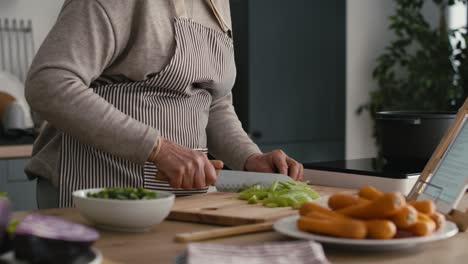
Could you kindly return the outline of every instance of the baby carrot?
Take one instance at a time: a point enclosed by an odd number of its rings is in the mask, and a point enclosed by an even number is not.
[[[416,201],[409,201],[408,203],[414,207],[414,208],[420,212],[425,214],[430,215],[436,212],[436,208],[432,200],[418,200]]]
[[[308,217],[300,217],[297,223],[298,228],[303,231],[326,235],[337,237],[347,238],[362,239],[366,237],[367,233],[367,229],[365,223],[362,221],[350,219],[315,219]]]
[[[418,218],[418,212],[414,207],[410,205],[406,205],[399,210],[391,217],[389,219],[394,222],[397,227],[401,229],[403,229],[408,228],[408,227],[416,222]]]
[[[367,230],[367,237],[373,239],[390,239],[394,237],[396,235],[397,229],[396,225],[391,221],[387,220],[369,220],[365,222]]]
[[[348,216],[355,217],[361,219],[375,219],[386,218],[392,216],[406,204],[405,199],[400,193],[395,192],[387,193],[369,203],[360,204],[352,206],[342,209],[335,211]]]
[[[410,231],[413,235],[420,236],[426,236],[431,234],[435,231],[436,227],[435,223],[429,216],[422,213],[418,213],[418,218],[417,222],[412,225],[408,227],[408,231]]]
[[[359,191],[358,194],[360,197],[370,200],[374,200],[382,196],[384,194],[372,186],[366,185],[367,186],[362,186]]]
[[[331,209],[336,210],[348,207],[353,205],[357,205],[357,204],[369,202],[368,200],[352,194],[344,193],[338,193],[331,196],[328,201],[328,205]]]

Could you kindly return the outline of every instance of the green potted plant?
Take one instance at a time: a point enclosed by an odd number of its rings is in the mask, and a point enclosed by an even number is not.
[[[378,89],[370,93],[370,101],[359,107],[358,112],[368,111],[375,122],[376,126],[375,132],[380,150],[386,158],[397,160],[427,160],[450,124],[454,114],[446,111],[456,111],[463,103],[468,93],[468,52],[465,43],[467,39],[466,28],[447,29],[446,12],[447,8],[459,2],[466,4],[466,0],[395,0],[395,14],[389,17],[390,23],[390,28],[396,37],[385,49],[382,55],[378,57],[376,66],[373,72],[373,78],[378,82]],[[427,1],[432,1],[439,9],[439,20],[438,27],[432,28],[422,13],[422,8]]]

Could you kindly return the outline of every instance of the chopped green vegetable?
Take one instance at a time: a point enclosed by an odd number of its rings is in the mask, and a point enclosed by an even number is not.
[[[143,200],[154,199],[158,198],[157,192],[147,190],[143,188],[139,187],[138,188],[126,187],[124,188],[116,187],[114,188],[106,188],[99,192],[93,193],[87,193],[87,197],[94,198],[106,199],[129,200]]]
[[[258,203],[258,199],[256,195],[253,195],[253,196],[249,198],[248,203],[251,204],[256,204]]]
[[[269,208],[274,208],[278,207],[278,204],[274,203],[267,203],[265,206]]]
[[[298,210],[303,204],[319,198],[319,194],[307,185],[307,183],[297,182],[285,182],[275,181],[267,188],[263,188],[260,184],[256,184],[245,189],[240,193],[238,198],[242,200],[247,200],[249,204],[255,204],[262,200],[264,206],[271,208],[278,207],[291,207]]]
[[[278,187],[279,181],[274,181],[271,185],[269,189],[270,192],[274,192]]]
[[[16,228],[16,227],[19,223],[21,221],[17,220],[11,220],[8,224],[7,229],[6,227],[7,233],[11,236],[13,236],[15,232]]]
[[[5,192],[0,192],[0,197],[3,198],[8,198],[7,193]]]

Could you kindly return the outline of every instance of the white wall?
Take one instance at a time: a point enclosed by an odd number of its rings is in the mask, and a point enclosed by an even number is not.
[[[457,3],[457,4],[447,9],[448,17],[448,27],[454,29],[466,26],[467,24],[467,12],[466,5],[462,3],[458,2]]]
[[[347,87],[346,104],[346,150],[345,157],[348,159],[375,157],[377,152],[373,135],[373,124],[367,112],[360,115],[356,115],[356,109],[369,99],[369,92],[377,88],[377,84],[372,78],[372,72],[376,64],[376,60],[393,38],[392,32],[388,30],[388,17],[394,13],[394,1],[390,0],[347,0],[347,78],[346,83]],[[435,6],[428,1],[430,3],[424,6],[423,13],[428,21],[432,26],[438,26],[438,11]]]
[[[64,0],[0,0],[0,18],[32,19],[33,23],[35,45],[36,43],[36,50],[42,42],[53,25],[56,19]]]
[[[384,48],[392,39],[392,34],[387,28],[388,26],[387,17],[393,13],[393,1],[387,0],[347,0],[347,62],[346,83],[347,87],[346,104],[346,150],[345,157],[349,159],[373,157],[377,154],[372,133],[372,122],[367,112],[360,115],[356,115],[356,109],[369,99],[369,92],[377,87],[376,83],[372,78],[372,71],[376,64],[376,59],[382,52]]]

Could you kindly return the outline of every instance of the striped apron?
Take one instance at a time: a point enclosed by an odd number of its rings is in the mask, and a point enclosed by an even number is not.
[[[97,86],[90,88],[121,111],[135,119],[159,130],[161,136],[192,149],[205,149],[207,144],[206,130],[211,103],[216,100],[230,93],[235,79],[235,70],[233,43],[229,29],[212,0],[208,0],[212,10],[223,31],[216,30],[197,23],[187,17],[183,0],[171,0],[175,10],[174,29],[176,46],[174,54],[169,63],[158,73],[143,81],[116,83]],[[155,180],[157,169],[151,162],[141,165],[112,155],[80,142],[76,138],[64,133],[62,139],[60,162],[59,195],[59,207],[72,207],[72,192],[77,189],[124,186],[136,187],[140,186],[150,189],[171,191],[178,195],[186,195],[205,192],[208,188],[190,191],[171,188],[168,183]]]

